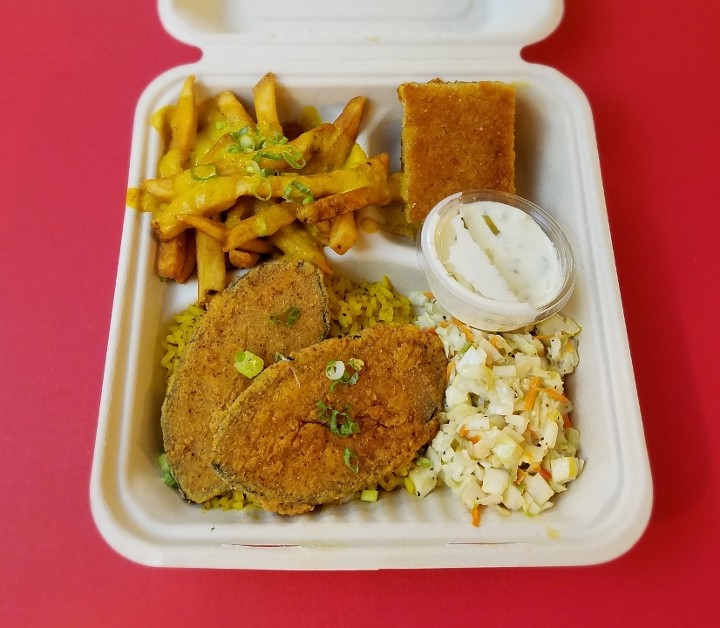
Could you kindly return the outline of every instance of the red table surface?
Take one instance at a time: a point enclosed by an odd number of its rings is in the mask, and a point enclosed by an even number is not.
[[[593,108],[610,223],[655,488],[654,512],[645,535],[627,554],[607,564],[576,568],[440,570],[322,573],[161,569],[138,566],[115,553],[98,534],[90,514],[88,488],[120,239],[134,108],[142,89],[163,70],[199,58],[198,51],[178,43],[162,30],[153,1],[97,2],[78,0],[51,3],[29,0],[0,6],[0,117],[3,121],[0,210],[0,414],[0,478],[4,506],[0,521],[0,624],[14,626],[331,625],[502,625],[531,622],[589,625],[678,625],[716,616],[715,571],[720,560],[718,472],[718,322],[718,119],[720,87],[715,66],[720,56],[717,2],[566,2],[564,21],[548,39],[525,50],[524,58],[556,67],[584,89]]]

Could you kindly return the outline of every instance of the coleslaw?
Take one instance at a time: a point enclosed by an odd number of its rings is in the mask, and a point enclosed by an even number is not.
[[[559,314],[539,323],[510,332],[490,333],[468,327],[445,312],[430,293],[417,293],[409,297],[419,313],[417,325],[440,336],[449,360],[444,412],[440,413],[440,429],[422,456],[418,457],[406,480],[407,489],[422,498],[440,483],[447,485],[473,514],[473,523],[478,526],[480,508],[491,505],[505,515],[518,510],[533,516],[553,506],[553,498],[566,490],[582,471],[584,460],[579,457],[580,433],[569,420],[573,405],[565,393],[565,376],[573,372],[579,361],[577,335],[581,329],[574,321]]]

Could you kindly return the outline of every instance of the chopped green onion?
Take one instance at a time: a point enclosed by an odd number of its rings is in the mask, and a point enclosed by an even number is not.
[[[493,235],[497,235],[499,234],[499,230],[489,215],[483,213],[483,217],[488,227],[493,234]]]
[[[282,314],[278,315],[274,315],[270,316],[270,321],[276,324],[282,324],[288,326],[292,326],[299,319],[301,312],[299,308],[295,305],[291,305]]]
[[[190,169],[191,177],[195,180],[201,181],[205,181],[214,177],[218,176],[217,169],[215,164],[204,164],[202,165],[196,165]]]
[[[254,196],[258,199],[264,201],[270,200],[272,196],[272,186],[266,177],[258,175],[258,181],[254,191]],[[265,184],[267,192],[266,194],[261,194],[259,191],[261,184]]]
[[[345,371],[345,365],[342,361],[338,360],[330,360],[326,366],[325,373],[328,378],[332,380],[339,380],[343,375]]]
[[[316,407],[318,408],[317,419],[328,426],[331,433],[337,436],[349,436],[360,431],[360,427],[358,423],[354,421],[348,411],[350,408],[346,406],[346,411],[341,411],[326,405],[322,400],[316,400]]]
[[[267,224],[263,216],[257,216],[256,219],[257,229],[259,237],[263,237],[267,235]]]
[[[177,488],[178,484],[173,475],[172,470],[167,457],[166,453],[161,453],[158,458],[159,465],[164,483],[172,488]]]
[[[234,143],[227,146],[226,151],[227,152],[232,154],[236,154],[241,152],[241,150],[238,144]]]
[[[311,191],[306,185],[299,181],[295,180],[287,184],[282,196],[286,200],[292,200],[294,193],[294,189],[299,191],[303,196],[303,204],[307,204],[315,201],[314,200]]]
[[[427,458],[422,456],[418,456],[416,460],[416,462],[419,467],[426,468],[430,468],[433,466],[432,465],[431,461]]]
[[[350,436],[351,434],[358,433],[360,430],[359,424],[353,420],[347,412],[338,413],[338,416],[349,418],[346,422],[340,423],[339,430],[339,435],[344,436]],[[333,431],[331,425],[331,432]]]
[[[287,361],[291,360],[289,358],[278,352],[277,351],[274,355],[275,362]]]
[[[378,499],[378,490],[365,489],[361,492],[360,499],[361,501],[370,502],[376,502]]]
[[[269,151],[259,150],[252,156],[252,161],[257,163],[263,158],[271,160],[276,161],[283,159],[283,155],[275,153]]]
[[[227,122],[223,120],[216,120],[214,126],[216,130],[221,130],[226,128],[227,126]]]
[[[345,447],[343,457],[345,465],[355,473],[357,474],[359,471],[359,461],[357,453],[349,447]]]
[[[329,379],[333,380],[329,390],[333,392],[338,384],[352,385],[356,384],[359,378],[359,371],[364,364],[363,361],[356,358],[351,358],[348,362],[348,366],[354,370],[354,373],[350,373],[345,369],[345,364],[340,361],[331,361],[326,368],[326,374]],[[332,373],[331,377],[330,366],[335,363],[338,363],[342,366],[336,366]]]
[[[288,146],[288,148],[282,152],[282,156],[291,167],[295,169],[300,169],[306,165],[306,161],[305,158],[299,150],[293,146]]]
[[[268,138],[264,138],[264,141],[270,144],[277,145],[285,144],[290,140],[281,133],[277,131],[275,131],[272,136]]]
[[[238,141],[238,144],[243,152],[253,152],[256,148],[256,142],[251,136],[246,134],[241,136]]]
[[[264,369],[264,361],[257,355],[249,351],[240,351],[235,355],[234,364],[236,369],[244,376],[251,379],[258,375]]]
[[[245,165],[246,173],[251,176],[260,174],[260,168],[257,162],[252,160]]]

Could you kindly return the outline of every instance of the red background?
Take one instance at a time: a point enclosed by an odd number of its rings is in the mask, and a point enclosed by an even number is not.
[[[521,623],[600,625],[693,625],[716,616],[715,580],[720,548],[717,536],[719,504],[716,449],[720,432],[718,397],[718,146],[720,8],[715,2],[657,0],[651,3],[567,0],[564,20],[552,37],[524,51],[524,58],[556,67],[580,85],[593,107],[613,241],[655,486],[655,505],[648,531],[629,553],[606,565],[577,568],[306,573],[154,569],[136,565],[114,553],[97,533],[89,509],[88,486],[120,239],[134,105],[143,88],[163,70],[198,58],[200,53],[173,40],[162,29],[152,0],[43,2],[26,0],[0,4],[0,119],[2,123],[0,175],[0,484],[3,501],[0,519],[0,623],[13,626],[304,625],[501,625]]]

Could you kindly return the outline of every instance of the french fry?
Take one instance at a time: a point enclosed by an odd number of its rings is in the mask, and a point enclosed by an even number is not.
[[[170,122],[175,110],[175,105],[166,105],[152,114],[151,119],[151,126],[156,130],[160,137],[160,142],[164,149],[168,148],[172,132]]]
[[[141,212],[156,213],[160,211],[164,205],[161,201],[152,195],[147,193],[141,188],[129,188],[126,197],[126,206]]]
[[[382,153],[353,168],[338,170],[310,175],[298,175],[284,174],[268,177],[267,180],[271,187],[271,196],[277,198],[290,195],[295,200],[304,200],[305,195],[309,194],[315,199],[345,192],[367,186],[380,186],[386,188],[387,169],[389,158],[386,153]]]
[[[189,226],[223,244],[225,240],[227,229],[223,224],[211,218],[187,214],[179,216],[179,220],[185,223]]]
[[[403,172],[396,172],[388,175],[387,180],[391,201],[405,201],[406,199],[405,184]]]
[[[329,174],[334,175],[341,173],[363,173],[366,177],[366,183],[351,187],[347,190],[334,193],[302,206],[298,211],[298,218],[307,224],[311,224],[330,219],[340,215],[372,205],[378,204],[382,205],[389,201],[389,192],[387,186],[387,168],[389,159],[387,154],[382,154],[358,166],[344,170],[334,171]],[[313,175],[318,177],[323,175]]]
[[[333,251],[340,255],[344,255],[356,242],[358,235],[356,220],[354,212],[349,212],[335,218],[330,221],[330,231],[328,244]]]
[[[301,259],[309,261],[316,265],[322,272],[328,275],[332,275],[332,270],[323,252],[321,247],[315,240],[312,235],[296,222],[293,222],[280,229],[269,238],[273,245],[279,249],[287,256],[294,259]]]
[[[195,268],[195,244],[193,234],[190,232],[186,232],[166,242],[158,241],[156,263],[156,270],[159,277],[179,283],[184,283],[190,276]]]
[[[282,126],[279,119],[276,100],[276,85],[274,73],[269,72],[260,79],[253,89],[253,96],[255,108],[255,114],[258,130],[261,135],[269,137],[278,134],[282,135]]]
[[[262,254],[268,254],[272,253],[276,250],[269,241],[259,238],[258,238],[244,242],[236,249],[232,250],[241,250],[247,252]]]
[[[297,214],[298,218],[307,224],[311,224],[341,216],[349,212],[353,212],[368,206],[388,203],[389,195],[386,187],[378,186],[364,186],[345,192],[331,195],[300,207]]]
[[[228,233],[224,249],[226,251],[239,248],[244,244],[254,239],[271,235],[283,227],[295,221],[297,204],[290,202],[283,202],[270,205],[261,209],[255,214],[243,220]]]
[[[222,243],[202,231],[195,231],[198,285],[198,305],[207,305],[214,295],[225,289],[226,272],[225,255],[222,248]]]
[[[365,112],[366,102],[365,97],[355,97],[348,102],[341,113],[336,119],[333,125],[334,131],[331,137],[327,141],[325,146],[319,153],[307,166],[303,173],[312,174],[331,171],[343,167],[356,141],[357,135]]]
[[[163,177],[180,174],[188,164],[191,148],[196,138],[197,124],[197,110],[195,104],[195,78],[191,74],[184,82],[176,105],[166,108],[163,113],[152,120],[156,128],[162,128],[161,137],[167,144],[167,150],[158,163],[158,173]],[[194,236],[184,235],[174,240],[170,238],[165,242],[158,243],[156,266],[157,273],[161,277],[174,280],[179,283],[184,283],[192,273],[195,267],[195,249]],[[153,201],[151,196],[144,187],[140,203],[151,209],[154,217],[160,214],[166,209],[161,203]]]
[[[406,218],[405,207],[403,201],[392,201],[378,210],[382,221],[370,216],[362,216],[359,222],[359,226],[365,231],[369,233],[374,233],[380,231],[414,240],[421,223],[409,223]]]
[[[206,181],[200,182],[184,191],[154,217],[151,224],[154,232],[159,239],[168,240],[182,233],[189,226],[180,220],[178,216],[187,215],[206,216],[216,214],[233,206],[240,195],[238,191],[238,179],[231,177],[215,177]]]
[[[329,244],[329,240],[331,228],[331,221],[322,221],[314,224],[307,224],[300,222],[303,228],[310,233],[318,244],[322,246],[326,246]]]
[[[163,177],[175,174],[187,167],[192,146],[195,141],[197,132],[197,109],[195,101],[195,77],[191,75],[185,81],[181,89],[178,101],[170,121],[171,137],[168,150],[162,158],[158,166],[159,173]]]
[[[203,158],[208,152],[218,141],[223,136],[227,133],[228,123],[217,102],[217,97],[206,99],[199,104],[197,108],[198,112],[197,121],[197,133],[196,138],[192,146],[190,156],[190,164],[195,164],[204,163]]]
[[[189,169],[175,174],[160,178],[144,180],[141,184],[141,189],[161,201],[168,203],[178,196],[183,191],[194,185],[195,181],[192,177],[191,170]]]
[[[249,196],[244,196],[239,198],[238,198],[236,203],[224,213],[225,219],[225,226],[227,230],[232,230],[238,223],[249,215],[254,211],[256,198]]]
[[[356,217],[354,213],[348,212],[337,216],[329,220],[330,229],[327,243],[334,252],[340,255],[344,255],[354,244],[358,237]],[[358,144],[354,143],[351,147],[345,159],[344,168],[351,168],[361,164],[367,160],[367,155],[364,149]]]
[[[229,259],[231,264],[237,268],[244,269],[253,267],[258,261],[260,257],[259,253],[245,251],[238,249],[229,250]]]
[[[254,128],[255,122],[237,97],[231,91],[224,91],[217,95],[217,103],[220,110],[227,120],[229,127],[228,131],[236,131],[245,126]]]

